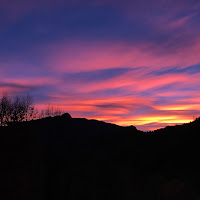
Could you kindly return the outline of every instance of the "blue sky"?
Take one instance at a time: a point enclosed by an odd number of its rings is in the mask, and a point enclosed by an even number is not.
[[[28,93],[33,95],[35,104],[39,109],[47,104],[58,106],[64,111],[68,112],[74,117],[83,117],[97,119],[122,125],[134,125],[141,130],[151,130],[165,126],[188,122],[199,116],[200,106],[200,54],[200,3],[196,0],[126,0],[122,1],[114,0],[67,1],[61,0],[17,0],[1,0],[0,18],[0,93],[6,92],[12,95],[24,94]]]

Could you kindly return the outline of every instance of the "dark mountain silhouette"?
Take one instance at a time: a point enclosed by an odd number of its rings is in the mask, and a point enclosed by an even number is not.
[[[68,113],[60,116],[15,124],[8,127],[0,127],[0,150],[1,154],[0,177],[1,199],[7,199],[11,200],[18,199],[34,200],[51,199],[61,200],[66,199],[83,199],[100,200],[104,199],[169,200],[195,200],[200,199],[200,166],[199,162],[200,148],[199,143],[200,123],[200,119],[197,119],[192,123],[169,127],[151,132],[143,132],[138,130],[133,126],[127,127],[123,127],[95,120],[89,120],[82,118],[72,118]]]

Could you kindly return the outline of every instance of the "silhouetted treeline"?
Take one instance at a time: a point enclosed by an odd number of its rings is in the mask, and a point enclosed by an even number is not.
[[[50,105],[48,105],[43,109],[39,111],[34,107],[33,103],[33,99],[31,95],[17,96],[11,97],[5,93],[4,93],[0,99],[0,126],[8,126],[9,124],[13,124],[17,122],[28,121],[35,119],[39,119],[47,117],[52,117],[61,115],[63,113],[60,109]]]

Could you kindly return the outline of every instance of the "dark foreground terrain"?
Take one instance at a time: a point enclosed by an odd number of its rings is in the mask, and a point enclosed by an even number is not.
[[[123,127],[98,121],[73,118],[66,114],[59,117],[47,118],[29,122],[25,122],[8,127],[0,127],[0,199],[4,200],[40,200],[45,199],[62,200],[66,199],[73,200],[81,199],[94,200],[114,199],[118,200],[196,200],[200,199],[200,163],[199,165],[200,154],[199,136],[200,130],[200,120],[198,119],[191,123],[172,127],[168,127],[150,133],[146,133],[139,131],[134,127]]]

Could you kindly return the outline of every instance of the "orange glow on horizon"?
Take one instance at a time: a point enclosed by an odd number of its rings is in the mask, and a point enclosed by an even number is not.
[[[172,110],[176,111],[181,110],[185,111],[183,110],[200,110],[200,104],[189,104],[187,105],[172,105],[158,106],[154,106],[155,109],[160,110],[164,110],[168,111]]]
[[[194,120],[192,116],[176,115],[171,115],[167,114],[163,115],[143,115],[133,116],[135,115],[129,116],[122,116],[130,112],[127,108],[122,108],[118,109],[114,108],[113,109],[101,108],[99,110],[93,105],[86,105],[82,104],[84,105],[80,105],[58,106],[54,106],[72,115],[72,117],[77,118],[81,118],[83,117],[89,119],[95,119],[101,121],[103,121],[115,124],[122,126],[139,126],[138,130],[154,130],[160,128],[164,127],[163,126],[172,125],[188,123]],[[36,108],[41,109],[45,107],[44,105],[38,105]],[[81,112],[91,112],[91,115],[89,114],[82,115]],[[148,124],[155,124],[155,126],[153,127],[148,127]],[[169,111],[171,110],[171,107],[168,107]],[[164,125],[162,126],[159,125],[162,124]],[[179,109],[181,108],[183,107],[179,107]],[[190,108],[189,105],[188,108]],[[167,108],[166,111],[168,111]]]
[[[148,116],[150,117],[139,118],[135,120],[132,119],[136,117],[134,117],[131,119],[124,119],[124,121],[118,120],[116,120],[112,121],[112,122],[122,126],[128,126],[132,125],[136,126],[140,125],[144,125],[152,123],[170,124],[179,124],[188,123],[192,121],[192,119],[190,118],[182,118],[178,116],[152,116],[154,117]]]

